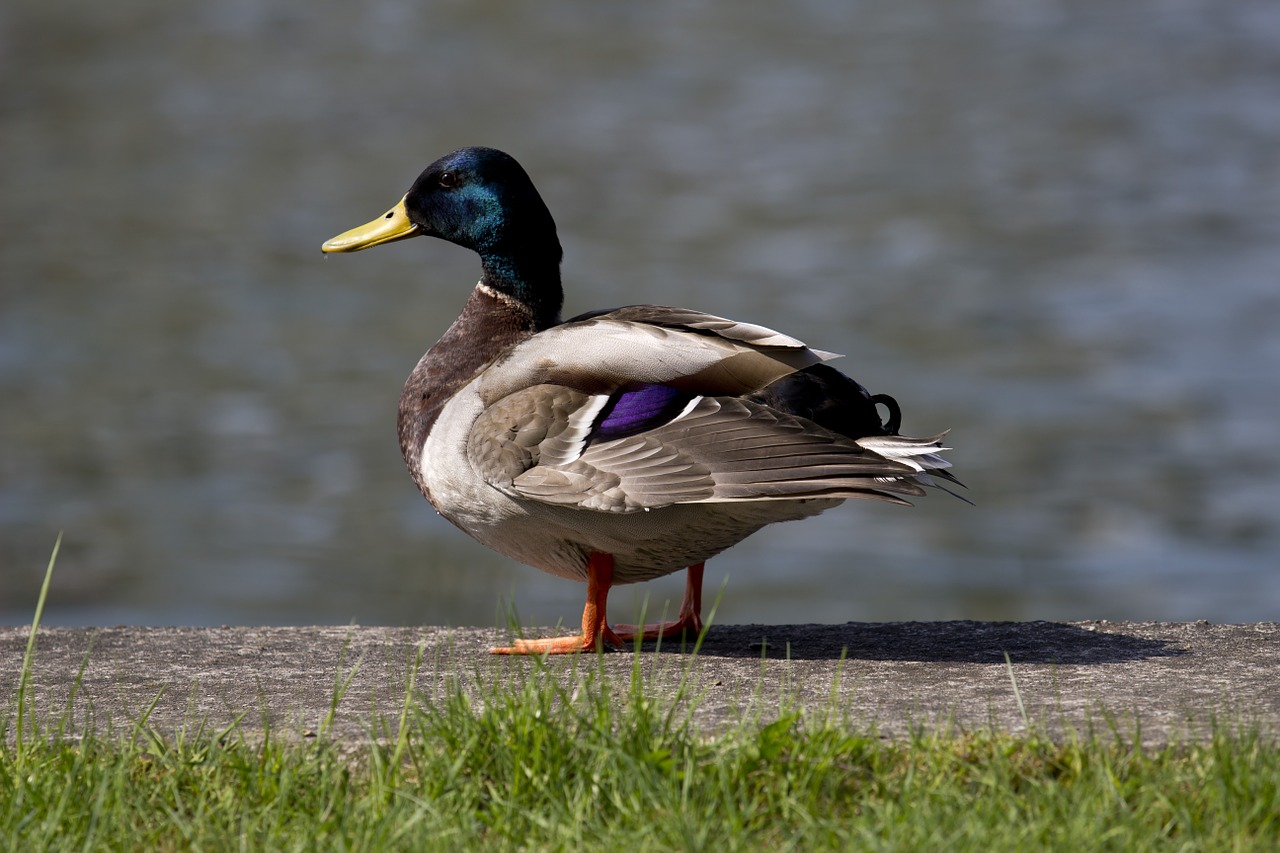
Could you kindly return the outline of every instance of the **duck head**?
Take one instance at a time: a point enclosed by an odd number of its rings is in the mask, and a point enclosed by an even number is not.
[[[473,147],[461,149],[436,160],[421,173],[405,196],[384,215],[326,241],[321,248],[324,253],[348,253],[417,236],[434,236],[475,251],[481,256],[484,283],[532,306],[553,303],[557,313],[561,302],[559,269],[562,253],[553,218],[525,170],[509,155],[494,148]]]

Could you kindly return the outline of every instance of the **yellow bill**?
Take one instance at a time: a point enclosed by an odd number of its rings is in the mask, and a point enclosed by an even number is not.
[[[366,224],[347,231],[325,242],[322,246],[322,253],[338,253],[353,252],[379,245],[416,236],[422,233],[422,228],[409,220],[403,197],[393,208],[384,215]]]

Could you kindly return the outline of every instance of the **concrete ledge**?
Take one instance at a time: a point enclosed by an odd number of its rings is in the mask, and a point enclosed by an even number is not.
[[[856,725],[874,726],[883,735],[900,736],[917,727],[954,724],[960,728],[1017,732],[1025,728],[1013,681],[1031,722],[1055,733],[1115,728],[1150,743],[1203,737],[1213,722],[1259,724],[1270,736],[1280,732],[1280,624],[1049,622],[1015,623],[945,622],[941,623],[853,623],[842,625],[714,626],[696,659],[671,644],[656,652],[648,645],[640,658],[648,693],[671,692],[686,674],[697,700],[695,719],[709,731],[746,713],[777,716],[780,697],[789,696],[801,711],[844,713]],[[355,743],[369,738],[371,719],[395,720],[404,697],[409,664],[420,645],[424,654],[416,685],[424,702],[438,698],[457,685],[480,702],[492,684],[520,679],[538,667],[538,661],[490,656],[486,649],[508,637],[493,629],[331,627],[289,628],[141,628],[41,629],[31,683],[40,714],[63,714],[79,674],[73,725],[125,731],[156,701],[148,722],[165,734],[203,721],[216,730],[238,719],[250,731],[269,721],[274,732],[305,736],[316,731],[329,710],[335,682],[359,662],[334,721],[333,735]],[[27,628],[0,627],[0,678],[11,700],[25,649]],[[617,652],[599,659],[600,671],[625,692],[636,659]],[[548,671],[568,680],[597,667],[597,657],[549,659]]]

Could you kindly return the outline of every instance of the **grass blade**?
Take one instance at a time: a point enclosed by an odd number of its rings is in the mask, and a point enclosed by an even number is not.
[[[23,754],[24,730],[28,708],[31,673],[36,645],[36,637],[50,586],[53,571],[63,536],[61,531],[57,538],[47,566],[46,573],[39,594],[20,673],[17,695],[16,740],[18,757]]]

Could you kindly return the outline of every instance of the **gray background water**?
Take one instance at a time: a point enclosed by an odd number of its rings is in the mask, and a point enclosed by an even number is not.
[[[0,10],[0,234],[0,620],[27,621],[55,535],[66,532],[47,617],[51,623],[494,623],[499,599],[514,597],[525,622],[576,624],[584,589],[494,556],[435,517],[402,470],[393,427],[402,378],[457,312],[478,271],[470,253],[437,241],[417,240],[350,257],[322,258],[319,242],[386,210],[430,159],[465,144],[501,146],[524,162],[559,219],[569,313],[638,301],[678,304],[768,324],[848,357],[840,365],[874,390],[896,394],[916,435],[952,427],[953,457],[977,507],[934,495],[911,510],[863,502],[767,531],[710,563],[709,588],[728,580],[718,620],[771,622],[925,618],[1144,618],[1236,621],[1280,618],[1280,6],[1271,0],[1002,0],[598,3],[70,2],[17,1]],[[614,616],[679,599],[680,579],[619,591]]]

